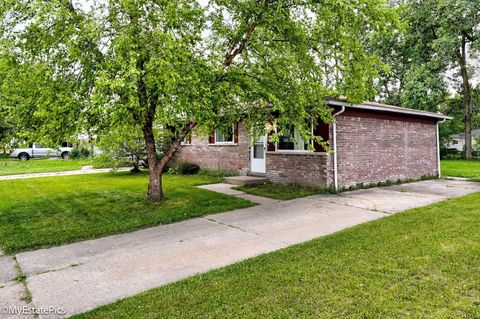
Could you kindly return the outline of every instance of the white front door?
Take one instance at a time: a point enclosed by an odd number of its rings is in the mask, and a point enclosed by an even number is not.
[[[266,173],[266,158],[267,140],[266,136],[262,136],[262,137],[254,139],[251,148],[251,172],[254,173],[262,173],[262,174]]]

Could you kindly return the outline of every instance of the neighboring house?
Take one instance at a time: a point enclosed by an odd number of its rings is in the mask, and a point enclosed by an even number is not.
[[[228,133],[217,130],[209,137],[199,135],[194,133],[173,158],[175,162],[194,162],[205,168],[237,171],[243,175],[249,174],[266,177],[273,182],[298,184],[307,186],[340,187],[356,186],[382,182],[389,180],[416,179],[426,175],[440,176],[439,158],[438,123],[451,118],[440,114],[369,102],[358,105],[352,105],[343,101],[328,99],[326,104],[331,107],[336,121],[330,124],[318,123],[313,130],[313,135],[319,136],[328,141],[333,152],[328,154],[319,144],[314,144],[315,151],[308,151],[294,127],[289,134],[296,138],[283,137],[278,144],[269,143],[266,136],[253,141],[241,123],[234,126]]]
[[[458,151],[463,152],[465,147],[465,134],[463,133],[459,133],[461,134],[456,134],[450,135],[450,137],[452,141],[448,144],[447,148],[450,150],[454,150]],[[475,129],[477,130],[472,130],[472,145],[476,145],[476,138],[480,137],[480,129]]]

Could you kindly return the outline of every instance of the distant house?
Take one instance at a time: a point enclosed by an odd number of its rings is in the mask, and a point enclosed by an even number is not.
[[[463,133],[458,133],[460,134],[456,134],[450,135],[451,141],[448,145],[447,148],[450,150],[454,150],[458,151],[463,152],[465,147],[465,134]],[[475,145],[476,143],[475,139],[479,137],[480,137],[480,129],[475,129],[477,130],[472,130],[472,145]]]
[[[451,118],[440,114],[369,102],[357,105],[353,105],[344,101],[330,99],[326,101],[336,119],[334,123],[316,123],[312,128],[312,135],[320,136],[329,143],[332,153],[326,152],[321,145],[314,143],[312,152],[305,144],[293,125],[286,135],[276,144],[269,142],[266,135],[253,140],[241,122],[227,131],[215,130],[209,137],[194,133],[175,155],[174,162],[194,162],[205,168],[235,171],[244,175],[263,176],[274,182],[326,187],[333,186],[337,188],[377,183],[389,180],[416,179],[427,175],[440,176],[438,123]]]

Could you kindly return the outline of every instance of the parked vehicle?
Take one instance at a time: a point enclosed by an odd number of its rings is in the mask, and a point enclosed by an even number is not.
[[[68,143],[62,143],[62,147],[56,148],[57,149],[43,147],[37,144],[32,144],[25,148],[19,148],[14,150],[10,155],[11,158],[17,158],[21,161],[26,161],[32,158],[60,157],[64,159],[68,158],[69,154],[73,148],[71,147],[72,145]]]

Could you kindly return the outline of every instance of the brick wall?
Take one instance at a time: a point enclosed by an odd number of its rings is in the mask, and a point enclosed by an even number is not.
[[[191,145],[183,145],[179,151],[175,155],[173,159],[173,163],[189,162],[198,164],[202,167],[214,170],[222,170],[235,171],[245,175],[249,171],[250,165],[250,139],[242,124],[238,125],[238,143],[233,145],[210,145],[208,136],[193,131]]]
[[[362,114],[347,111],[337,118],[337,146],[339,187],[346,187],[361,184],[369,184],[399,179],[418,178],[425,175],[437,175],[437,159],[436,126],[434,121],[418,119],[401,115],[379,116],[373,113],[366,112]],[[333,156],[326,153],[267,152],[266,158],[267,178],[274,182],[299,184],[309,186],[328,186],[334,183],[333,168]],[[238,133],[238,145],[209,145],[207,136],[193,133],[191,145],[182,146],[173,159],[174,163],[187,162],[194,162],[205,168],[235,171],[246,175],[250,168],[250,138],[240,123]],[[333,138],[330,124],[330,141]]]
[[[296,184],[314,187],[326,187],[331,174],[331,156],[327,153],[310,153],[280,152],[267,152],[266,160],[267,158],[266,166],[267,170],[266,177],[273,182],[285,184]]]
[[[350,186],[362,183],[369,184],[390,180],[394,181],[399,179],[418,178],[425,175],[438,175],[437,161],[436,123],[432,121],[408,118],[396,118],[390,116],[386,119],[374,116],[343,113],[345,115],[340,115],[337,121],[337,147],[339,186]]]

